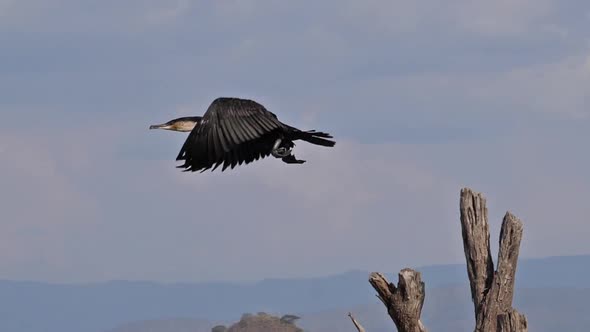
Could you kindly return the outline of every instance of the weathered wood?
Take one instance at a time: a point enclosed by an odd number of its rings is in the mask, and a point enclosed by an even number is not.
[[[500,332],[513,332],[511,331],[528,332],[528,324],[526,318],[523,314],[519,313],[514,309],[506,313],[498,315],[498,326],[497,331]]]
[[[420,320],[421,313],[425,297],[425,285],[422,281],[420,272],[407,268],[400,271],[397,278],[399,278],[397,288],[393,283],[389,283],[382,274],[375,272],[370,275],[369,281],[378,294],[378,298],[383,302],[387,309],[388,313],[394,322],[399,332],[428,332]]]
[[[526,318],[515,311],[512,307],[515,277],[520,244],[522,237],[523,229],[522,222],[508,211],[504,217],[500,234],[500,246],[498,256],[498,268],[495,272],[491,257],[489,241],[489,231],[486,202],[482,194],[474,192],[466,187],[461,191],[460,210],[460,217],[463,236],[463,242],[476,318],[475,332],[494,332],[502,328],[507,332],[519,332],[526,331]],[[519,320],[517,325],[512,323],[517,315]],[[524,331],[519,322],[524,321],[525,327]],[[498,325],[501,320],[503,325]]]
[[[352,313],[349,312],[348,315],[359,332],[366,332],[363,326],[353,317]]]
[[[466,188],[461,190],[460,201],[460,217],[464,249],[467,266],[467,270],[470,283],[472,298],[475,305],[475,313],[481,311],[479,307],[483,302],[486,291],[490,288],[493,276],[493,264],[490,247],[490,237],[488,219],[488,214],[485,197],[480,193],[476,193]]]

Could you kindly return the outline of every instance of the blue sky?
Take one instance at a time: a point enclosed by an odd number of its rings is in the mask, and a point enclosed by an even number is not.
[[[440,1],[281,1],[261,0],[205,1],[84,1],[0,0],[0,175],[0,278],[76,282],[116,279],[175,281],[234,280],[323,275],[353,269],[396,271],[406,266],[463,261],[458,218],[458,194],[464,185],[487,194],[495,244],[502,215],[509,209],[526,223],[521,255],[527,257],[590,253],[589,227],[590,159],[586,145],[590,138],[590,5],[587,1],[523,0],[482,3],[464,0]],[[298,143],[295,155],[309,161],[298,168],[270,159],[225,173],[188,174],[177,171],[174,160],[186,134],[146,130],[149,125],[185,115],[200,115],[217,96],[233,96],[256,99],[292,126],[331,132],[339,142],[333,150]]]

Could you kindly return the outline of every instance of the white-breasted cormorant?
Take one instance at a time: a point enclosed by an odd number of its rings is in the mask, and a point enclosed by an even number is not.
[[[203,116],[177,118],[163,124],[149,126],[150,129],[161,129],[184,132],[190,132],[177,157],[177,161],[183,160],[184,164],[176,167],[193,172],[198,171],[202,172],[212,167],[212,171],[223,163],[222,172],[228,167],[233,168],[237,165],[246,164],[270,155],[282,159],[285,163],[294,164],[301,164],[306,160],[298,160],[291,152],[295,145],[293,141],[301,140],[314,144],[333,148],[335,142],[326,138],[333,138],[329,133],[310,131],[303,131],[285,124],[278,120],[277,116],[255,101],[247,99],[220,97],[212,102]]]

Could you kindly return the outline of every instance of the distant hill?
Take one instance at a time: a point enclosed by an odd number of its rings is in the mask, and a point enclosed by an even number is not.
[[[391,323],[375,298],[373,290],[367,281],[369,271],[350,271],[345,273],[328,277],[297,279],[269,279],[254,283],[185,283],[169,284],[135,281],[114,281],[102,283],[68,285],[15,281],[0,281],[0,331],[23,332],[57,331],[64,332],[103,332],[126,326],[133,329],[133,324],[166,323],[160,320],[167,320],[171,324],[181,324],[169,332],[183,332],[182,324],[200,324],[207,320],[212,326],[218,322],[235,322],[246,312],[291,313],[302,317],[301,326],[320,326],[322,319],[312,320],[317,315],[327,315],[331,312],[345,312],[351,308],[366,308],[376,304],[376,321],[384,318],[385,326],[391,330]],[[541,318],[549,316],[560,317],[569,315],[564,309],[572,301],[577,301],[582,293],[587,299],[590,276],[590,255],[521,260],[517,274],[517,308],[521,305],[530,307],[531,313],[537,312]],[[448,311],[458,325],[463,319],[469,327],[472,311],[467,283],[467,276],[464,264],[419,267],[427,286],[427,297],[424,312],[424,320],[434,322],[440,317],[449,317],[442,313]],[[447,300],[453,296],[437,297],[437,292],[452,292],[458,300],[450,307]],[[565,298],[556,297],[557,288],[565,288],[569,295]],[[586,309],[585,316],[590,317],[588,306],[581,301],[581,309],[569,308],[575,312]],[[395,273],[387,273],[390,279],[395,280]],[[583,317],[577,317],[574,321],[581,322]],[[531,294],[526,289],[537,288]],[[169,331],[162,327],[159,332]],[[177,323],[176,318],[185,320]]]
[[[271,315],[264,313],[259,313],[255,315],[247,314],[243,315],[239,322],[233,324],[225,331],[219,331],[222,332],[290,332],[303,332],[303,330],[296,326],[294,322],[284,320],[280,317]]]
[[[191,319],[184,319],[180,318],[176,319],[151,320],[129,323],[125,324],[119,327],[108,331],[109,332],[211,332],[214,327],[214,332],[303,332],[303,330],[296,325],[294,321],[280,317],[261,312],[256,314],[244,314],[239,321],[227,327],[221,324],[213,324],[206,321]]]

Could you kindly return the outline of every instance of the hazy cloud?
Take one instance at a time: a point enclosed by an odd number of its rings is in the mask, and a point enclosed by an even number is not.
[[[511,209],[526,222],[523,256],[587,253],[584,197],[588,197],[590,158],[584,153],[589,136],[590,60],[590,6],[584,1],[501,1],[485,4],[454,0],[443,5],[438,2],[367,1],[281,2],[266,0],[230,1],[96,1],[0,1],[0,112],[0,197],[3,203],[3,217],[0,221],[0,278],[56,280],[150,279],[165,280],[239,279],[332,273],[352,268],[393,271],[405,266],[462,260],[458,215],[458,196],[461,186],[470,186],[487,194],[495,235],[504,212]],[[260,101],[288,124],[332,132],[339,143],[331,150],[299,143],[294,153],[309,163],[295,167],[270,159],[224,173],[188,174],[177,171],[174,160],[186,134],[148,131],[147,126],[179,116],[202,113],[213,98],[223,95],[249,97]]]

